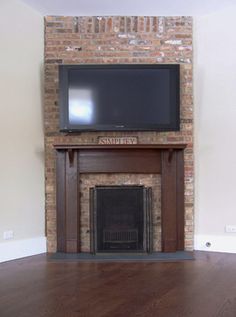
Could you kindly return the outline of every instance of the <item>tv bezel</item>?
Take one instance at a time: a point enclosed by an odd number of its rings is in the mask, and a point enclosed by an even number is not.
[[[72,64],[68,65],[63,64],[59,66],[59,101],[60,123],[60,132],[75,133],[81,132],[98,131],[154,131],[158,132],[179,131],[180,129],[180,64],[108,64],[88,64],[76,65]],[[144,127],[129,126],[105,125],[98,125],[94,124],[88,125],[83,125],[79,126],[78,124],[74,125],[69,123],[69,106],[68,102],[69,72],[70,70],[89,69],[154,69],[165,69],[169,70],[174,73],[170,77],[171,81],[170,85],[173,87],[169,89],[175,92],[176,100],[175,104],[171,106],[171,120],[170,124],[166,124],[154,126],[147,125]]]

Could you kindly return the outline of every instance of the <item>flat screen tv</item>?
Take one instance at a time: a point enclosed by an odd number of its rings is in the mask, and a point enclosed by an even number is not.
[[[98,131],[146,131],[150,130],[159,131],[174,131],[179,130],[179,108],[180,104],[179,97],[180,92],[179,83],[179,65],[175,64],[131,64],[117,65],[59,65],[59,95],[60,117],[60,131],[65,132]]]

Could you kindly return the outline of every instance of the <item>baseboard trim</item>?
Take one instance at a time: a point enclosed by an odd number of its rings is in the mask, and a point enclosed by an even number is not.
[[[8,241],[0,244],[0,263],[21,258],[35,255],[45,253],[47,252],[46,241],[46,237],[37,237],[35,238],[12,241]],[[236,253],[236,236],[216,235],[194,235],[194,250],[230,253]],[[210,246],[206,246],[207,242],[211,244]]]
[[[194,240],[194,248],[195,250],[208,251],[217,252],[232,253],[236,253],[236,236],[219,235],[195,235]],[[208,241],[210,244],[210,246],[207,246]]]
[[[44,253],[46,252],[46,237],[35,237],[37,238],[25,239],[23,240],[9,241],[2,243],[0,243],[0,263],[3,262],[17,259],[29,256],[31,256]]]

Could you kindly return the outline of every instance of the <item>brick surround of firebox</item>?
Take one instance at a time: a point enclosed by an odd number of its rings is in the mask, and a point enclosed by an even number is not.
[[[56,252],[56,192],[55,153],[54,144],[96,144],[98,136],[137,136],[140,144],[164,144],[183,143],[187,144],[184,154],[185,171],[185,250],[193,250],[193,179],[194,175],[193,148],[193,103],[192,80],[192,17],[60,17],[54,16],[45,18],[45,96],[44,101],[45,135],[45,155],[46,197],[46,215],[48,252]],[[177,132],[105,132],[107,133],[86,132],[78,134],[68,135],[59,132],[58,89],[58,64],[86,64],[94,64],[107,63],[111,64],[132,63],[150,64],[159,63],[179,63],[181,76],[181,106],[180,113],[181,131]],[[87,175],[83,176],[86,187],[94,187],[94,177]],[[102,173],[96,176],[98,184],[104,184],[105,177]],[[126,174],[126,182],[137,183],[132,174]],[[116,174],[112,179],[115,183]]]
[[[153,238],[153,251],[161,251],[161,185],[161,176],[158,174],[132,174],[120,173],[108,174],[103,173],[99,174],[82,174],[80,178],[80,184],[81,196],[80,200],[81,206],[81,217],[80,221],[81,231],[81,245],[80,243],[81,252],[90,252],[90,217],[89,204],[90,200],[89,193],[89,188],[94,187],[97,185],[141,185],[152,188],[152,216]]]

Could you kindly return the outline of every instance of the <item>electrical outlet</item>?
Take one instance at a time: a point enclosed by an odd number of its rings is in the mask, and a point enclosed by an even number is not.
[[[8,240],[13,239],[14,235],[14,232],[11,230],[7,230],[9,231],[4,231],[3,234],[3,238],[4,240]]]
[[[225,231],[228,233],[236,233],[236,226],[232,225],[226,225],[225,227]]]

